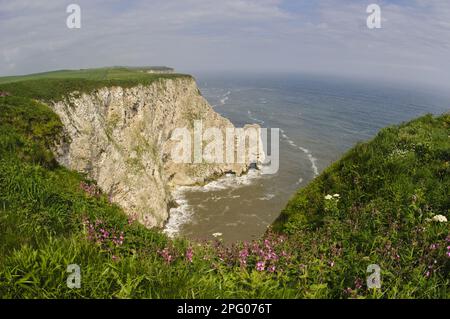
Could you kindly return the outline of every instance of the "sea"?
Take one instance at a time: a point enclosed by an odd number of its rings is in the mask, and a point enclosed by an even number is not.
[[[279,169],[276,174],[266,175],[254,169],[244,176],[228,175],[203,186],[183,187],[176,190],[174,194],[178,207],[172,209],[164,232],[173,237],[183,237],[199,241],[219,238],[226,242],[247,241],[259,238],[276,218],[292,196],[357,143],[372,139],[381,128],[406,121],[428,113],[439,114],[450,111],[450,93],[421,85],[394,84],[380,81],[342,78],[326,76],[294,74],[216,74],[196,74],[196,80],[202,94],[208,101],[215,111],[227,118],[237,127],[255,123],[265,128],[279,128]]]

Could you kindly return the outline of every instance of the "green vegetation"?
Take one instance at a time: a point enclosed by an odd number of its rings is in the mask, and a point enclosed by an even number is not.
[[[144,68],[113,67],[115,68],[106,68],[79,70],[63,70],[23,76],[16,76],[0,78],[0,91],[4,91],[14,95],[37,99],[44,102],[59,101],[72,92],[87,93],[103,87],[119,86],[124,87],[132,87],[140,84],[147,85],[162,79],[172,79],[186,77],[190,77],[189,75],[179,74],[164,74],[146,73]]]
[[[49,88],[42,91],[23,91],[30,81],[43,88],[51,82],[46,78],[41,85],[37,79],[0,85],[0,91],[8,91],[12,96],[0,97],[0,298],[341,298],[449,298],[450,242],[449,223],[433,221],[435,215],[450,216],[450,115],[426,116],[402,125],[384,129],[370,142],[359,144],[293,197],[274,225],[274,232],[270,231],[260,240],[226,247],[219,242],[197,244],[184,240],[171,240],[157,230],[148,230],[126,215],[81,174],[65,169],[57,164],[49,148],[63,138],[61,121],[47,106],[30,98],[54,97],[65,92],[59,89],[56,95]],[[368,289],[365,282],[367,267],[370,263],[381,266],[382,289]],[[80,264],[82,274],[81,289],[69,289],[66,284],[68,264]],[[80,85],[90,85],[90,80],[80,80]]]
[[[450,297],[450,240],[449,223],[432,221],[435,215],[450,217],[450,114],[435,118],[429,115],[400,126],[384,128],[371,142],[359,144],[293,197],[274,224],[274,229],[290,234],[304,260],[320,258],[324,265],[333,263],[333,268],[325,272],[327,287],[339,286],[338,282],[353,289],[352,282],[359,287],[368,264],[377,264],[382,268],[383,288],[376,296],[393,297]],[[358,291],[350,293],[356,295]]]

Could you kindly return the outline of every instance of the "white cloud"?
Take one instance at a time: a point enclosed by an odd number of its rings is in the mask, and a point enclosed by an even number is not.
[[[381,1],[383,29],[371,31],[365,27],[367,3],[355,0],[322,0],[313,3],[309,0],[224,0],[220,1],[200,0],[136,0],[132,1],[104,0],[96,1],[80,0],[76,1],[82,7],[82,28],[78,30],[67,30],[65,23],[67,15],[65,9],[68,2],[53,0],[34,1],[28,0],[0,1],[0,35],[3,53],[0,57],[0,74],[27,73],[51,69],[89,67],[111,64],[118,65],[163,64],[190,71],[214,69],[266,70],[287,70],[327,72],[355,75],[371,74],[380,77],[404,79],[414,79],[441,84],[450,84],[450,2],[446,0],[417,0],[400,5],[398,1]]]

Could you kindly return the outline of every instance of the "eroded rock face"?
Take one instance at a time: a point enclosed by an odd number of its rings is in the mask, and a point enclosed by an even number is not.
[[[223,129],[233,126],[230,121],[217,114],[200,94],[194,80],[187,77],[174,79],[163,79],[147,86],[138,86],[129,88],[115,87],[103,88],[88,94],[73,93],[63,101],[55,103],[50,107],[60,116],[70,141],[58,146],[55,152],[59,162],[68,168],[87,173],[113,201],[121,206],[128,214],[137,216],[142,223],[148,227],[161,227],[168,218],[169,206],[171,202],[171,189],[179,185],[190,185],[200,183],[231,170],[239,175],[246,171],[248,164],[178,164],[173,162],[170,155],[171,135],[175,128],[192,127],[194,120],[202,119],[203,128],[216,127]]]

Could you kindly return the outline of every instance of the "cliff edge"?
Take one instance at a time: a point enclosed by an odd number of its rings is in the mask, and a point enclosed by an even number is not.
[[[102,191],[109,195],[111,201],[120,205],[129,214],[134,216],[147,227],[161,227],[168,218],[168,213],[172,201],[171,189],[179,185],[191,185],[201,183],[229,171],[239,175],[246,171],[248,164],[182,164],[173,163],[170,154],[172,142],[170,138],[174,128],[192,128],[194,120],[201,120],[204,129],[214,127],[223,130],[233,127],[232,123],[215,112],[201,95],[193,77],[182,77],[173,79],[163,79],[150,84],[127,87],[116,86],[99,88],[89,93],[72,92],[60,101],[49,105],[58,114],[64,126],[68,142],[59,144],[56,150],[56,157],[59,163],[68,168],[83,172],[96,181]]]

